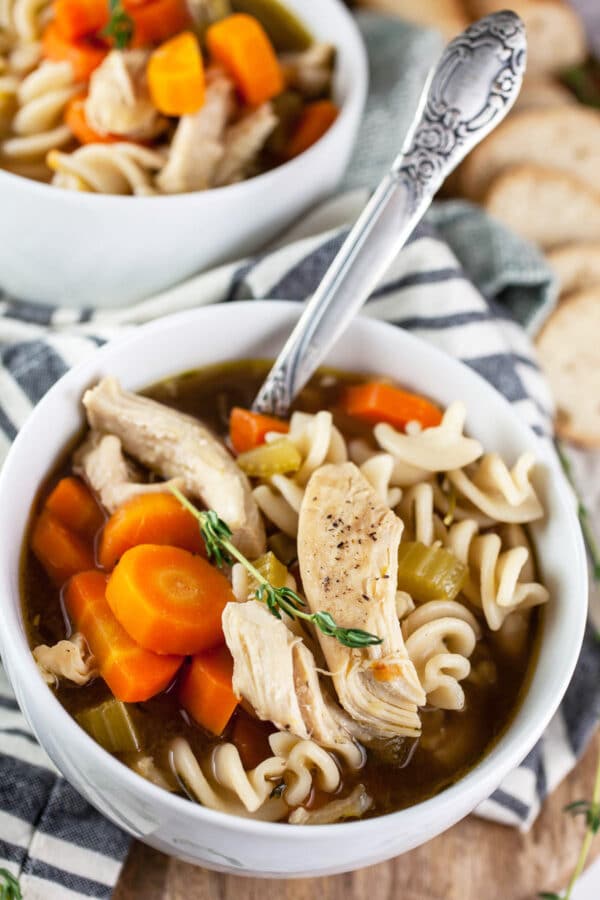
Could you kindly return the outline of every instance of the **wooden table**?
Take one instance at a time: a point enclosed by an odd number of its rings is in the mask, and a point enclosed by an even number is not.
[[[579,765],[549,799],[530,833],[523,835],[516,830],[470,817],[431,842],[392,861],[344,875],[326,878],[286,881],[275,881],[225,876],[182,863],[139,844],[133,848],[112,900],[275,900],[387,900],[533,900],[539,890],[557,890],[564,887],[574,866],[580,847],[583,823],[561,812],[566,803],[590,796],[600,741],[599,734]],[[594,843],[592,857],[600,855],[600,835]]]

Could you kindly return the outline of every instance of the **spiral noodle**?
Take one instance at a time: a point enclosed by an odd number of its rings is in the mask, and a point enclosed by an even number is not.
[[[0,0],[0,31],[4,31],[15,39],[24,43],[31,43],[37,40],[40,36],[46,13],[49,6],[49,0]]]
[[[17,109],[12,119],[9,135],[0,143],[0,154],[8,160],[25,161],[42,160],[48,151],[66,144],[73,138],[70,129],[62,123],[62,117],[68,101],[79,92],[80,87],[74,83],[72,68],[69,62],[46,62],[20,82],[16,91]]]
[[[474,604],[482,609],[489,628],[493,631],[500,629],[507,617],[516,610],[521,611],[548,601],[549,591],[542,585],[533,581],[522,581],[523,575],[531,574],[529,549],[525,546],[513,546],[503,551],[501,535],[492,532],[480,534],[477,523],[471,519],[452,525],[444,542],[447,548],[468,566],[468,579],[463,588],[464,595]]]
[[[428,705],[444,709],[461,710],[464,706],[464,692],[459,683],[470,674],[470,658],[481,631],[475,618],[462,604],[455,601],[435,600],[421,605],[402,622],[402,630],[408,654],[416,669],[421,683],[427,695]]]
[[[153,175],[164,165],[164,157],[160,153],[133,143],[121,142],[110,144],[91,144],[81,147],[69,154],[54,151],[48,154],[48,164],[55,173],[52,183],[60,187],[106,194],[116,194],[153,195],[157,193],[153,183]]]
[[[332,414],[324,410],[313,415],[295,411],[290,421],[290,429],[286,438],[294,444],[301,454],[302,462],[300,469],[294,476],[275,475],[255,488],[254,496],[262,513],[282,531],[292,538],[296,538],[298,529],[298,517],[306,484],[315,470],[326,463],[342,463],[348,460],[348,452],[344,438],[334,424]],[[391,485],[395,462],[389,454],[367,451],[363,456],[360,467],[363,474],[384,502],[391,507],[396,506],[401,497],[401,490]],[[266,438],[268,443],[281,439],[281,434],[271,433]]]
[[[373,434],[380,447],[394,458],[394,469],[392,483],[401,487],[415,484],[430,477],[432,473],[459,469],[479,458],[484,450],[477,440],[465,437],[463,431],[466,418],[466,408],[462,402],[455,402],[448,407],[444,414],[440,425],[411,433],[401,433],[388,424],[380,423],[374,427]]]
[[[530,479],[531,471],[535,464],[535,457],[530,453],[523,453],[510,471],[498,453],[489,453],[482,457],[472,473],[468,474],[458,468],[448,472],[448,478],[457,491],[475,508],[494,521],[508,523],[524,523],[533,521],[543,516],[543,509]]]
[[[422,483],[407,490],[400,505],[399,513],[405,524],[405,535],[428,546],[438,543],[450,550],[468,569],[468,578],[462,592],[469,601],[481,608],[489,626],[494,631],[500,629],[509,614],[518,610],[522,612],[533,606],[546,602],[549,596],[547,589],[535,581],[535,568],[526,536],[522,528],[516,524],[500,526],[499,533],[492,532],[480,533],[480,525],[476,519],[463,519],[446,528],[436,511],[436,503],[441,493],[428,483]]]
[[[281,732],[270,736],[269,741],[273,755],[251,770],[245,770],[237,748],[231,742],[214,747],[210,758],[201,766],[184,738],[175,738],[170,749],[172,767],[177,777],[195,799],[208,808],[243,816],[275,821],[286,818],[290,808],[299,805],[309,797],[314,785],[326,793],[335,793],[341,781],[340,771],[333,756],[311,740],[302,740],[290,734]],[[281,784],[285,785],[280,797],[274,795],[274,788]]]

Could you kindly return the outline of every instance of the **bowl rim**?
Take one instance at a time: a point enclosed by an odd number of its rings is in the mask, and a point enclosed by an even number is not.
[[[441,804],[453,804],[458,808],[477,783],[496,787],[494,771],[499,765],[506,773],[519,764],[541,736],[560,704],[570,681],[578,659],[587,620],[588,583],[586,554],[570,489],[550,449],[517,414],[507,399],[479,374],[434,345],[390,323],[359,315],[354,326],[387,340],[392,332],[397,340],[419,350],[425,366],[437,365],[475,383],[504,407],[523,443],[535,446],[537,458],[552,470],[554,488],[563,507],[565,533],[571,530],[574,541],[578,603],[570,610],[577,621],[562,661],[561,676],[546,707],[524,724],[520,741],[511,743],[512,722],[478,762],[466,774],[434,796],[406,808],[367,819],[326,825],[308,825],[290,831],[288,823],[269,823],[208,809],[182,796],[170,793],[139,776],[106,751],[84,732],[50,690],[49,702],[56,728],[64,741],[80,747],[90,761],[113,782],[126,784],[129,789],[155,806],[197,822],[260,837],[292,837],[296,841],[333,841],[343,836],[364,837],[392,822],[407,831],[435,813]],[[132,332],[108,342],[65,373],[49,390],[31,413],[14,440],[0,473],[0,500],[12,475],[11,470],[30,434],[38,429],[46,406],[55,396],[68,392],[71,383],[77,382],[85,371],[99,366],[104,358],[116,353],[123,354],[147,338],[173,328],[182,330],[197,326],[199,317],[224,314],[229,317],[248,306],[266,322],[275,307],[298,318],[303,308],[297,302],[276,300],[251,300],[222,304],[213,304],[175,313],[141,325]],[[3,543],[0,543],[0,650],[20,667],[19,682],[39,684],[47,688],[35,663],[24,633],[20,603],[13,607],[10,575]],[[15,627],[19,635],[18,643],[13,639],[7,653],[8,637]],[[33,728],[40,746],[46,748]],[[4,514],[0,501],[0,522]]]
[[[197,198],[217,200],[225,195],[232,201],[243,200],[243,194],[251,189],[267,192],[274,187],[280,175],[296,179],[302,176],[302,167],[310,163],[317,155],[326,153],[348,122],[361,113],[364,107],[369,81],[367,52],[362,36],[355,19],[345,5],[337,0],[318,0],[322,4],[328,5],[331,15],[337,18],[336,27],[341,28],[341,41],[335,44],[338,49],[343,43],[352,57],[352,66],[348,68],[350,75],[347,85],[347,95],[334,122],[319,140],[298,156],[249,179],[220,187],[211,188],[206,191],[189,191],[181,193],[138,196],[74,191],[11,172],[0,167],[0,191],[3,181],[17,189],[29,190],[33,195],[61,197],[68,202],[78,205],[85,209],[112,204],[133,203],[148,210],[156,204],[164,205],[186,202],[201,202]]]

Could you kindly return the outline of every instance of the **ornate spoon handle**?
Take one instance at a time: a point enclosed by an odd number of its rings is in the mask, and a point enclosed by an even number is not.
[[[428,208],[435,194],[447,176],[477,144],[501,122],[518,96],[526,61],[526,38],[523,24],[515,13],[504,11],[489,16],[472,25],[446,47],[426,88],[412,128],[399,155],[373,195],[346,239],[285,345],[258,394],[253,407],[256,411],[285,415],[293,399],[306,383],[371,293]]]

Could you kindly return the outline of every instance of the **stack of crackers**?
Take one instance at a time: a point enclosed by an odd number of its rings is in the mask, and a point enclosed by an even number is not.
[[[528,36],[528,64],[522,91],[512,113],[487,139],[472,152],[446,186],[446,192],[478,202],[491,214],[542,248],[560,283],[560,302],[537,339],[540,360],[553,389],[557,406],[557,432],[563,437],[585,446],[600,447],[600,110],[580,104],[573,93],[561,83],[560,76],[566,69],[584,63],[588,55],[584,26],[571,6],[561,0],[363,0],[363,5],[394,13],[418,23],[437,26],[449,40],[472,21],[497,10],[511,8],[523,18]]]

